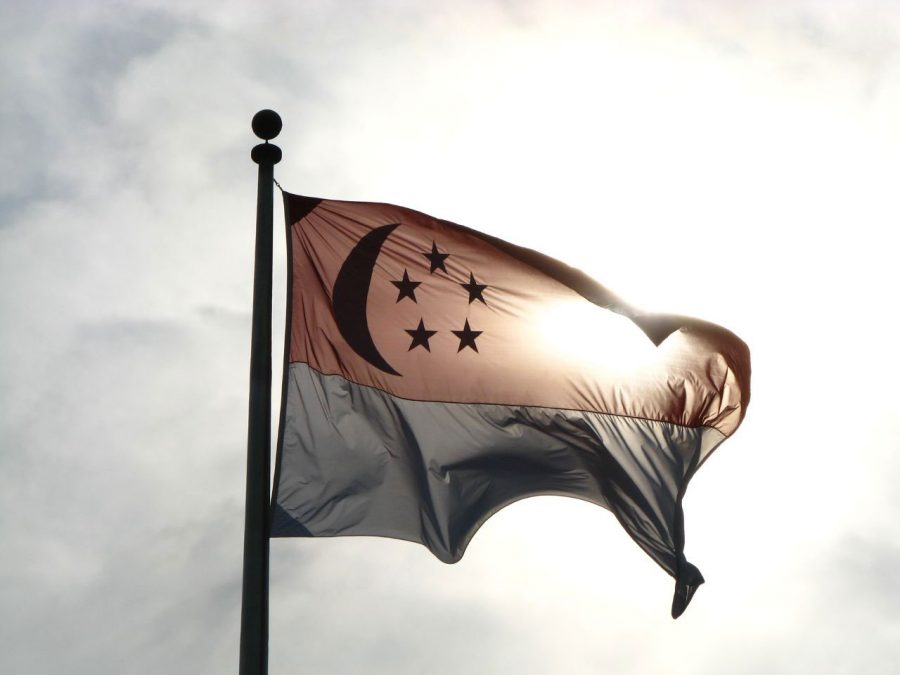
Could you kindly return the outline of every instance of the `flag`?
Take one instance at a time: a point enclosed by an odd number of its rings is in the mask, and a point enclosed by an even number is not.
[[[399,206],[308,198],[284,193],[289,255],[289,289],[285,369],[270,536],[378,535],[421,543],[443,562],[458,562],[478,527],[504,506],[531,495],[560,495],[581,498],[609,509],[636,543],[677,581],[672,616],[679,616],[704,578],[685,558],[682,501],[689,480],[712,451],[739,427],[749,399],[749,350],[739,338],[721,327],[695,319],[639,313],[580,271],[551,258],[482,233]]]

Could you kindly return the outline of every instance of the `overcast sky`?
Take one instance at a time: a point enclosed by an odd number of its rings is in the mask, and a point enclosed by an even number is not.
[[[275,108],[285,121],[276,176],[287,190],[315,196],[399,203],[548,253],[584,270],[637,306],[712,319],[748,342],[754,362],[753,398],[744,425],[697,474],[685,498],[687,554],[708,580],[678,622],[669,617],[673,581],[637,547],[607,511],[575,500],[537,497],[508,507],[482,527],[459,565],[445,566],[418,545],[381,539],[277,540],[272,545],[270,672],[386,675],[656,673],[894,673],[900,658],[900,365],[897,355],[897,228],[900,221],[900,7],[895,2],[807,0],[572,2],[132,2],[0,0],[0,672],[71,675],[237,672],[251,290],[256,186],[249,121],[259,108]],[[285,265],[280,207],[276,206],[276,337],[282,334]]]

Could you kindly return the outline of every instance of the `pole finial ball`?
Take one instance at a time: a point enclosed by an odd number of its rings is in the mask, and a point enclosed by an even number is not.
[[[259,138],[266,140],[270,140],[278,136],[282,127],[282,121],[279,115],[274,111],[267,108],[256,113],[253,118],[251,123],[253,131]]]

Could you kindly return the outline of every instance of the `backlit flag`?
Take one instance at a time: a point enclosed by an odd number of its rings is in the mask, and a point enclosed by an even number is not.
[[[689,318],[639,314],[585,274],[548,257],[461,226],[393,205],[315,199],[285,194],[289,249],[288,343],[273,504],[272,537],[376,535],[422,543],[444,562],[458,562],[475,532],[491,515],[512,502],[532,495],[563,495],[587,500],[611,510],[634,541],[677,581],[672,616],[679,616],[704,578],[685,558],[682,500],[689,479],[717,445],[737,429],[749,399],[750,366],[747,345],[724,328]]]

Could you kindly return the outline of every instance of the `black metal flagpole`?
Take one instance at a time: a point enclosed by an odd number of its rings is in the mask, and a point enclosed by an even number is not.
[[[281,160],[281,149],[267,142],[279,134],[283,123],[278,114],[271,110],[262,110],[253,117],[252,128],[255,134],[266,142],[252,148],[251,159],[258,164],[258,186],[251,350],[243,572],[239,675],[266,675],[268,644],[269,505],[271,438],[271,361],[273,242],[273,197],[274,165]]]

